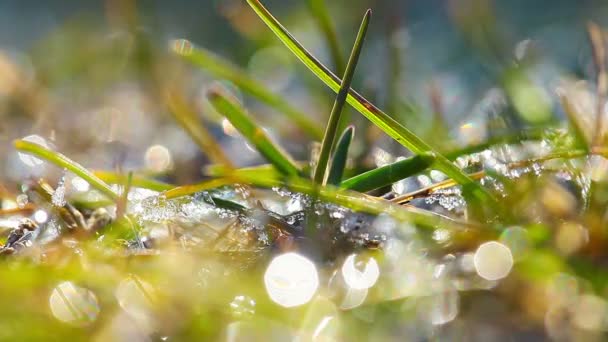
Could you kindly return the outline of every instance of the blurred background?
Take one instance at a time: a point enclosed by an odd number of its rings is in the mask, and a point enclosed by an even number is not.
[[[219,117],[205,105],[205,90],[216,81],[212,76],[175,58],[169,53],[172,39],[186,39],[195,46],[206,48],[241,69],[324,126],[334,96],[279,44],[244,1],[69,1],[37,2],[7,0],[0,3],[0,144],[2,169],[7,179],[17,180],[33,170],[16,165],[11,140],[30,135],[39,135],[76,160],[91,168],[151,169],[157,172],[175,170],[167,180],[182,182],[198,180],[206,160],[172,118],[162,100],[162,84],[175,83],[222,144],[237,165],[250,165],[260,162],[259,156],[246,146],[243,140],[227,133]],[[486,138],[488,112],[502,113],[513,94],[508,93],[509,72],[524,69],[525,80],[539,87],[521,101],[542,98],[541,106],[556,106],[553,95],[565,78],[592,79],[593,67],[585,26],[590,19],[601,25],[608,24],[608,3],[598,0],[507,1],[461,0],[359,1],[328,1],[331,20],[336,30],[341,54],[347,56],[364,9],[374,9],[371,27],[355,80],[355,87],[369,99],[423,137],[432,137],[439,126],[450,140],[462,145]],[[306,1],[265,1],[269,8],[308,49],[334,70],[330,50]],[[234,91],[272,135],[300,159],[308,159],[311,139],[284,116],[238,92],[226,81],[219,82]],[[498,125],[516,132],[524,126],[549,120],[558,114],[545,115],[540,110]],[[383,138],[382,134],[365,130],[359,134],[402,156],[408,152]],[[365,141],[358,139],[353,151],[363,153]],[[355,113],[354,122],[366,126],[365,120]]]

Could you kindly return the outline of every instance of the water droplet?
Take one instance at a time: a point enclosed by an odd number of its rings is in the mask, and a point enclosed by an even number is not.
[[[244,295],[237,295],[229,304],[233,316],[237,319],[251,318],[255,313],[255,307],[256,303],[252,298]]]
[[[173,51],[183,56],[188,56],[192,53],[193,49],[192,43],[188,40],[184,39],[176,39],[171,42],[171,47]]]
[[[72,186],[76,191],[80,192],[84,192],[89,191],[90,187],[89,183],[80,177],[76,176],[74,176],[71,181]]]
[[[18,207],[20,208],[24,208],[28,203],[28,196],[25,194],[21,194],[16,197],[16,202]]]
[[[46,222],[48,218],[48,215],[46,211],[42,210],[37,210],[34,214],[33,216],[35,221],[40,224]]]
[[[451,235],[449,230],[440,228],[435,230],[432,235],[433,240],[434,240],[439,243],[444,243],[448,241],[450,239]]]
[[[50,308],[55,318],[61,321],[77,325],[89,324],[95,321],[100,311],[98,301],[93,292],[85,288],[79,287],[71,282],[63,282],[56,286],[52,292],[49,301]]]
[[[288,253],[277,256],[273,259],[267,269],[264,276],[264,281],[267,292],[271,299],[276,303],[285,307],[293,307],[305,304],[310,301],[318,288],[319,282],[317,271],[315,265],[308,259],[296,253]]]
[[[45,162],[38,158],[26,153],[18,152],[18,156],[21,161],[26,165],[30,167],[35,167],[40,166]],[[22,140],[34,143],[46,148],[50,148],[49,145],[45,139],[38,135],[30,135],[23,138]]]
[[[379,267],[375,259],[372,257],[367,258],[367,260],[357,260],[357,254],[351,254],[345,260],[342,267],[342,275],[347,285],[351,288],[360,290],[370,288],[374,286],[379,277],[380,272]]]
[[[165,146],[159,145],[154,145],[149,147],[146,151],[144,156],[145,162],[147,168],[154,172],[163,172],[170,168],[172,164],[172,160],[171,155],[169,151]]]
[[[474,256],[474,262],[475,268],[479,276],[487,280],[498,280],[507,276],[511,270],[513,263],[513,257],[509,248],[501,243],[494,241],[490,241],[479,246]]]

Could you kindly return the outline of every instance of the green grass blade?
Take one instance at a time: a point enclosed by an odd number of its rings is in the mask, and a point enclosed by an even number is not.
[[[431,147],[416,135],[368,101],[358,93],[351,89],[347,99],[348,103],[391,137],[415,153],[419,154],[432,151]],[[322,81],[336,93],[340,87],[340,79],[336,76],[305,49],[271,14],[258,0],[246,0],[262,20],[289,49]],[[493,204],[498,203],[488,192],[443,156],[436,153],[435,167],[460,184],[468,188],[481,200],[488,200]]]
[[[340,120],[340,116],[346,100],[358,61],[365,37],[371,16],[371,10],[367,10],[365,14],[358,32],[346,69],[343,80],[334,103],[325,132],[318,161],[314,175],[314,182],[318,184],[325,185],[328,177],[327,166],[334,143],[338,133],[338,128]]]
[[[170,184],[139,176],[133,174],[131,181],[131,186],[141,188],[162,192],[173,188],[176,186]],[[129,176],[108,171],[101,171],[97,170],[92,173],[105,182],[111,184],[125,184]]]
[[[331,19],[326,4],[324,0],[309,0],[308,3],[311,11],[320,29],[324,36],[329,48],[336,74],[343,74],[345,68],[343,55],[341,51],[337,35],[334,27],[332,24]]]
[[[300,127],[313,138],[318,139],[322,138],[322,130],[316,122],[310,119],[308,115],[295,108],[281,96],[276,94],[269,90],[261,83],[247,76],[246,72],[224,61],[220,58],[207,50],[200,48],[192,47],[190,43],[184,40],[178,40],[173,43],[174,51],[192,64],[208,72],[214,76],[231,82],[244,92],[256,99],[284,114]],[[190,47],[187,49],[180,47],[187,42]]]
[[[199,192],[217,188],[235,183],[231,178],[225,177],[227,178],[220,178],[208,180],[196,184],[179,186],[168,190],[163,193],[166,199],[171,199],[189,195]]]
[[[91,186],[99,191],[113,201],[119,200],[119,196],[109,185],[82,166],[60,153],[49,149],[38,144],[22,140],[14,140],[14,146],[18,151],[28,153],[48,161],[62,168],[69,170],[89,183]]]
[[[347,180],[341,183],[342,188],[365,192],[387,186],[425,170],[435,161],[435,156],[431,153],[425,153],[384,166],[375,169],[358,175]]]
[[[295,163],[289,155],[278,146],[272,142],[263,129],[256,124],[249,116],[247,112],[238,104],[224,95],[218,90],[213,89],[209,92],[208,97],[211,103],[219,113],[226,117],[231,123],[258,151],[263,156],[282,173],[288,175],[294,175],[299,173],[299,170]]]
[[[348,151],[352,140],[354,136],[354,132],[355,130],[354,126],[349,126],[344,132],[338,141],[332,160],[328,177],[327,184],[338,186],[342,182],[342,178],[345,170],[348,156]]]
[[[249,175],[256,175],[259,177],[280,178],[281,174],[273,165],[269,164],[265,164],[256,166],[240,168],[236,169],[229,169],[224,167],[220,165],[215,164],[207,166],[204,170],[204,175],[211,177],[223,177],[227,176],[231,174],[242,175],[246,176]]]
[[[212,162],[222,164],[228,167],[232,167],[232,163],[222,150],[220,146],[210,133],[201,122],[198,116],[190,107],[178,92],[171,91],[167,91],[166,96],[166,103],[171,113],[176,120],[189,135],[198,146],[202,153],[208,156]]]

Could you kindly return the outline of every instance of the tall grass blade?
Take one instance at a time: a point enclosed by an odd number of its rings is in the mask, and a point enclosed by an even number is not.
[[[322,143],[321,149],[314,176],[314,182],[318,184],[325,185],[328,177],[327,166],[334,143],[338,133],[338,128],[340,120],[340,116],[346,100],[358,61],[365,37],[371,16],[371,10],[367,10],[365,14],[360,27],[347,65],[346,70],[331,112]]]
[[[229,158],[225,155],[220,146],[210,133],[201,122],[198,116],[190,107],[180,93],[170,90],[166,91],[166,102],[170,111],[176,120],[189,135],[198,146],[201,151],[214,163],[219,163],[231,168],[232,164]]]
[[[344,131],[337,144],[336,143],[336,148],[332,158],[327,184],[338,186],[342,182],[342,178],[345,170],[348,156],[348,151],[352,140],[354,136],[354,126],[350,126]]]
[[[393,183],[414,175],[428,168],[435,160],[435,156],[431,153],[425,153],[407,159],[401,160],[391,164],[377,168],[348,179],[341,183],[342,188],[354,190],[361,192],[365,192],[391,185]]]
[[[263,156],[282,173],[288,175],[295,175],[299,173],[299,170],[295,163],[289,155],[273,142],[269,138],[262,128],[257,125],[249,116],[247,112],[238,104],[233,99],[229,99],[218,90],[212,89],[208,94],[208,98],[217,111],[228,119],[231,123],[258,151]]]
[[[254,79],[248,76],[246,72],[224,61],[211,52],[201,48],[193,47],[189,43],[189,49],[180,48],[186,41],[182,40],[174,41],[174,50],[187,61],[196,66],[208,72],[214,76],[231,82],[244,92],[256,99],[284,114],[300,127],[313,138],[318,139],[322,138],[322,130],[318,124],[314,121],[305,113],[295,108],[282,97],[267,89],[265,85]]]
[[[351,89],[347,98],[348,103],[391,137],[415,153],[419,154],[432,151],[431,147],[415,134],[400,124],[388,115],[376,107],[355,91]],[[336,76],[304,48],[271,14],[258,0],[247,0],[248,3],[261,19],[286,46],[290,50],[322,81],[336,93],[340,87],[340,79]],[[492,205],[498,202],[485,189],[475,182],[443,156],[437,153],[434,165],[437,169],[467,188],[479,199],[483,201],[488,200]]]
[[[28,153],[48,161],[60,167],[69,170],[89,183],[91,186],[99,191],[110,199],[114,201],[118,200],[119,196],[109,185],[82,166],[60,153],[49,149],[38,144],[22,140],[15,140],[14,145],[17,150],[23,152]]]

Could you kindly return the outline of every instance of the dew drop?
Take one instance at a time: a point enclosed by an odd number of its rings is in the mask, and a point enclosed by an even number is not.
[[[193,48],[192,44],[189,40],[183,39],[176,39],[171,42],[171,46],[172,50],[180,55],[184,56],[188,56],[192,54]]]

